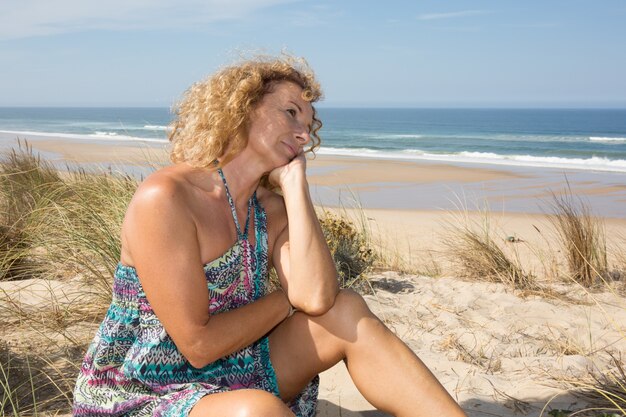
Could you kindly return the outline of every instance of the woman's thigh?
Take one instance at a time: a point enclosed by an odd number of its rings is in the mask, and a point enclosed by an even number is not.
[[[346,350],[350,344],[356,342],[357,336],[357,326],[360,320],[367,317],[375,318],[368,308],[361,296],[349,290],[342,290],[338,295],[334,306],[325,314],[318,316],[311,316],[298,312],[275,328],[269,336],[270,352],[271,361],[277,376],[279,390],[283,400],[288,401],[294,398],[308,383],[314,376],[333,366],[345,358]]]
[[[272,394],[262,390],[254,389],[243,389],[207,395],[200,399],[192,409],[188,417],[221,417],[226,416],[239,417],[294,417],[294,415],[285,404],[282,400]]]

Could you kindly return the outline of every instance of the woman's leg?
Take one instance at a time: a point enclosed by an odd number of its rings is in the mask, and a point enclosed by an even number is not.
[[[289,400],[296,396],[315,375],[331,367],[341,360],[345,361],[349,372],[356,386],[366,399],[378,409],[399,417],[433,416],[438,415],[456,417],[466,415],[417,356],[372,313],[361,296],[351,290],[342,290],[338,295],[334,306],[324,315],[314,317],[298,313],[281,323],[269,336],[271,360],[277,373],[279,389],[284,400]]]
[[[294,415],[281,399],[272,394],[262,390],[252,389],[243,389],[233,391],[211,394],[201,398],[191,410],[189,417],[222,417],[226,416],[233,417],[294,417]]]

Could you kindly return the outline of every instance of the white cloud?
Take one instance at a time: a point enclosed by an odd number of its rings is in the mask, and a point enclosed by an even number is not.
[[[417,20],[433,20],[453,18],[469,16],[489,14],[492,11],[482,10],[466,10],[464,11],[449,12],[439,13],[430,13],[418,15]]]
[[[49,35],[94,29],[105,30],[123,30],[194,27],[215,21],[239,19],[249,15],[256,10],[299,0],[103,0],[99,1],[81,0],[20,0],[22,1],[0,1],[0,39],[7,39]]]

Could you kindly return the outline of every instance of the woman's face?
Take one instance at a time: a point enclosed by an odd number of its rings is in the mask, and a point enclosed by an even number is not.
[[[310,140],[310,131],[313,120],[313,110],[311,104],[302,98],[302,88],[295,83],[284,81],[275,83],[268,93],[264,96],[251,115],[248,133],[248,147],[257,152],[269,165],[268,170],[287,164],[297,155]]]

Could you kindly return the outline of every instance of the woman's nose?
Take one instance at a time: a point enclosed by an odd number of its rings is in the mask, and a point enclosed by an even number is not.
[[[309,132],[307,131],[309,130],[303,130],[303,131],[299,133],[296,137],[300,145],[303,146],[307,144],[311,141],[311,137]]]

